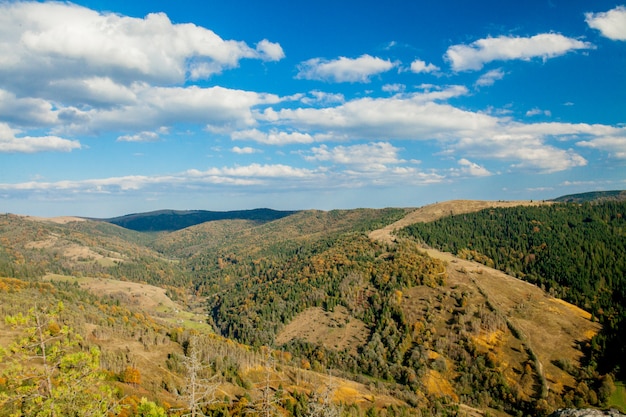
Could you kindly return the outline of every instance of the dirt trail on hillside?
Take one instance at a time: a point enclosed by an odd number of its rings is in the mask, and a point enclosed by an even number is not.
[[[66,216],[52,217],[50,218],[33,216],[23,215],[17,215],[27,220],[33,221],[44,222],[48,222],[62,224],[66,224],[72,222],[81,222],[86,220],[83,218],[70,216]]]

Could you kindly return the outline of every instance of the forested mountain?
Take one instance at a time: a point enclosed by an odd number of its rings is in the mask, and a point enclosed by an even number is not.
[[[402,233],[465,259],[472,259],[502,270],[536,284],[557,296],[573,303],[591,312],[594,318],[604,325],[604,332],[594,339],[593,360],[600,360],[604,371],[625,371],[624,348],[626,342],[625,311],[626,290],[626,202],[608,201],[604,202],[577,204],[559,204],[503,209],[491,209],[469,214],[447,217],[431,223],[410,225]]]
[[[601,191],[567,195],[559,197],[551,201],[559,202],[576,203],[592,202],[611,201],[626,201],[626,191],[618,190],[612,191]]]
[[[54,221],[10,215],[0,217],[0,307],[5,321],[0,325],[0,415],[30,415],[45,406],[49,415],[177,416],[203,413],[216,416],[285,415],[419,416],[424,415],[547,415],[556,408],[611,405],[620,363],[607,359],[622,348],[625,203],[606,202],[595,204],[548,203],[525,207],[493,208],[414,225],[396,233],[395,239],[372,239],[369,233],[405,218],[412,209],[258,212],[259,216],[207,221],[182,229],[181,213],[144,218],[156,233],[142,233],[100,221],[68,219]],[[424,243],[457,253],[460,258],[425,251]],[[470,260],[493,266],[537,285],[533,286]],[[77,379],[73,393],[64,389],[61,381]],[[550,294],[578,304],[582,310],[555,298]]]
[[[118,225],[131,230],[146,232],[175,231],[206,222],[222,220],[248,220],[260,223],[276,220],[294,213],[296,211],[279,211],[268,209],[253,209],[251,210],[223,211],[189,210],[185,211],[177,210],[161,210],[152,212],[131,214],[102,220],[106,222]]]

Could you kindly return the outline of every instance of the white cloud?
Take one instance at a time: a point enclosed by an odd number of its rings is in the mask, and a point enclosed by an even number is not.
[[[520,37],[502,36],[494,38],[490,37],[478,40],[468,45],[460,44],[449,47],[444,57],[451,64],[453,71],[480,70],[487,63],[494,61],[521,60],[529,60],[533,58],[540,58],[544,60],[562,55],[574,50],[583,49],[589,49],[593,47],[590,43],[566,37],[560,34],[552,33],[540,34],[530,37]]]
[[[463,158],[458,161],[458,163],[461,167],[461,174],[477,177],[489,176],[493,174],[485,168],[479,165],[464,158]]]
[[[284,58],[285,56],[284,52],[280,44],[271,42],[265,39],[256,44],[256,49],[259,53],[259,55],[263,60],[270,61],[278,61]]]
[[[417,59],[411,63],[411,64],[410,68],[412,72],[417,73],[430,73],[435,72],[439,70],[439,67],[438,67],[431,63],[428,63],[428,64],[424,61]]]
[[[390,61],[365,54],[355,59],[341,57],[335,60],[326,60],[319,58],[315,58],[302,62],[298,67],[299,71],[297,78],[313,80],[318,80],[336,82],[360,82],[365,83],[369,82],[372,76],[389,71],[396,65]]]
[[[223,39],[210,30],[193,24],[174,24],[165,14],[159,13],[137,18],[92,10],[75,4],[58,2],[0,2],[0,122],[7,123],[13,128],[48,128],[53,135],[96,134],[106,131],[153,131],[161,126],[179,123],[193,123],[207,126],[214,131],[251,126],[255,124],[252,108],[260,104],[279,102],[275,95],[216,87],[206,88],[184,86],[191,80],[204,79],[227,69],[237,67],[242,59],[277,60],[285,56],[280,45],[263,39],[253,49],[244,42]],[[148,133],[118,136],[120,141],[139,141],[154,140]]]
[[[40,93],[45,96],[54,97],[55,102],[73,103],[79,105],[86,105],[94,107],[108,107],[119,105],[131,104],[137,101],[137,97],[132,87],[117,83],[109,77],[88,76],[83,78],[67,78],[51,79]]]
[[[386,92],[393,93],[403,92],[406,88],[407,87],[403,84],[399,84],[395,83],[397,84],[386,84],[382,86],[382,91]]]
[[[38,98],[18,98],[14,93],[0,89],[0,123],[5,122],[18,126],[41,127],[53,125],[58,122],[59,116],[59,112],[54,110],[52,103],[46,100]]]
[[[605,125],[574,124],[568,123],[523,123],[512,120],[509,115],[492,115],[464,110],[438,101],[468,93],[466,89],[453,86],[444,90],[428,91],[421,93],[398,95],[388,98],[363,98],[352,100],[334,107],[282,109],[276,110],[269,108],[260,115],[259,122],[268,124],[273,127],[296,128],[300,131],[311,133],[311,140],[351,140],[386,141],[391,140],[434,141],[444,148],[442,153],[479,163],[486,160],[498,161],[507,164],[513,170],[526,170],[547,173],[561,171],[587,165],[587,160],[578,151],[567,147],[567,141],[588,142],[598,138],[626,136],[624,129]],[[320,147],[314,156],[330,155],[330,150]],[[268,142],[264,135],[259,139]],[[601,142],[596,142],[596,146],[600,149]],[[615,150],[614,155],[622,155]]]
[[[39,137],[25,136],[20,137],[16,136],[19,132],[12,129],[5,123],[0,123],[0,153],[25,153],[48,152],[69,152],[75,149],[81,149],[80,142],[66,139],[55,136],[43,136]]]
[[[119,136],[117,139],[118,142],[156,142],[160,140],[160,136],[157,132],[149,131],[145,131],[132,135],[127,135]]]
[[[453,86],[443,90],[413,94],[388,98],[366,98],[356,99],[335,107],[283,109],[277,111],[269,109],[263,113],[265,121],[289,125],[303,131],[313,131],[340,138],[347,137],[372,140],[389,139],[402,139],[429,140],[462,134],[465,130],[488,129],[497,124],[497,119],[487,115],[462,110],[446,104],[441,104],[436,101],[467,94],[467,89],[463,87]]]
[[[260,143],[271,145],[303,144],[314,142],[315,138],[311,135],[307,133],[293,132],[288,132],[273,130],[269,132],[263,132],[257,129],[249,129],[247,130],[231,132],[231,140],[251,140]]]
[[[196,171],[196,177],[203,177],[210,178],[214,176],[242,178],[258,179],[269,178],[308,178],[315,175],[314,171],[307,169],[297,168],[281,164],[259,164],[256,163],[245,166],[241,166],[217,168],[212,168],[204,172]]]
[[[351,165],[346,170],[338,170],[321,167],[309,169],[280,164],[255,164],[241,166],[213,167],[205,170],[191,169],[171,175],[158,175],[152,176],[132,175],[104,178],[50,182],[39,180],[9,184],[0,184],[0,192],[4,198],[23,198],[70,201],[80,194],[83,198],[88,195],[123,196],[141,196],[166,194],[202,195],[213,192],[239,193],[243,191],[263,193],[279,193],[286,191],[314,192],[320,189],[354,189],[360,187],[403,184],[405,186],[438,183],[446,180],[446,175],[432,171],[421,171],[413,167],[400,166],[394,165],[381,171],[361,165]]]
[[[235,146],[230,150],[234,153],[239,154],[253,154],[261,151],[258,151],[260,150],[250,147],[241,147]]]
[[[626,159],[626,132],[625,130],[621,136],[603,136],[589,140],[577,142],[578,146],[602,150],[608,152],[611,157],[618,159]]]
[[[587,165],[586,159],[571,149],[563,149],[547,144],[543,135],[529,135],[514,134],[505,131],[486,137],[464,138],[454,146],[455,150],[471,157],[495,160],[509,161],[511,169],[538,170],[543,173],[551,173]]]
[[[279,164],[269,165],[252,164],[244,166],[213,168],[203,171],[192,169],[172,175],[162,175],[150,176],[132,175],[106,178],[78,180],[74,181],[69,180],[56,182],[34,181],[11,184],[0,184],[0,191],[16,195],[21,192],[38,193],[47,193],[54,192],[55,197],[61,199],[77,193],[92,194],[120,194],[139,191],[156,192],[164,190],[176,192],[176,191],[203,190],[218,187],[226,187],[230,186],[241,187],[266,185],[274,188],[291,187],[295,183],[323,177],[323,173],[307,169],[297,168]]]
[[[152,130],[162,126],[167,126],[177,123],[191,123],[205,125],[212,131],[229,130],[255,125],[256,121],[252,108],[262,104],[279,102],[279,98],[273,95],[216,87],[203,88],[195,86],[185,87],[154,87],[144,84],[137,84],[131,88],[137,98],[136,102],[109,108],[98,109],[94,108],[85,110],[72,109],[71,119],[69,116],[53,130],[57,132],[84,133],[96,133],[109,130]]]
[[[532,109],[531,109],[526,112],[526,116],[530,117],[539,115],[543,115],[549,117],[552,115],[550,110],[542,110],[536,107]]]
[[[325,145],[316,148],[312,148],[311,155],[305,155],[305,159],[309,161],[325,161],[337,164],[354,166],[361,170],[370,171],[385,171],[388,165],[398,164],[405,161],[399,159],[398,156],[399,149],[387,142],[379,142],[377,143],[362,144],[349,146],[338,146],[331,148]]]
[[[599,30],[604,37],[614,40],[626,41],[626,7],[622,6],[617,6],[617,7],[607,12],[593,13],[585,13],[585,21],[591,28]]]
[[[505,74],[501,69],[495,69],[490,71],[480,76],[478,80],[476,81],[475,86],[480,87],[484,87],[493,85],[497,81],[503,79]]]
[[[341,103],[345,101],[344,95],[340,93],[329,93],[315,90],[310,92],[305,96],[300,97],[300,101],[305,104],[312,105],[327,105],[337,103]]]
[[[241,59],[247,58],[269,60],[276,60],[282,58],[280,45],[262,39],[254,50],[244,42],[223,39],[211,30],[191,24],[173,24],[164,13],[152,13],[143,18],[135,18],[109,13],[101,13],[75,4],[56,2],[2,2],[0,6],[0,25],[3,35],[0,41],[0,73],[7,81],[18,79],[17,75],[23,75],[23,79],[44,84],[54,79],[82,78],[85,73],[98,77],[109,77],[117,83],[128,85],[135,81],[148,81],[164,83],[183,83],[188,74],[193,78],[206,78],[225,69],[236,67]]]

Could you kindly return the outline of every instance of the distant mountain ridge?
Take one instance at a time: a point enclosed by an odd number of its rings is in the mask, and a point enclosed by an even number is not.
[[[223,211],[193,210],[173,210],[167,209],[148,212],[130,214],[111,218],[95,219],[120,226],[132,230],[142,232],[171,232],[211,221],[226,220],[247,220],[261,223],[265,223],[283,218],[299,212],[301,210],[289,211],[277,210],[266,208],[256,208],[258,209]],[[613,191],[599,191],[561,196],[549,201],[557,202],[578,203],[597,201],[626,201],[626,191],[622,190]]]
[[[175,231],[199,224],[211,221],[224,220],[247,220],[264,223],[279,219],[297,213],[297,211],[282,211],[265,208],[259,208],[248,210],[222,211],[190,210],[160,210],[143,213],[137,213],[106,219],[97,219],[132,230],[143,232]]]
[[[573,203],[593,202],[608,201],[622,201],[626,200],[626,191],[622,190],[613,190],[611,191],[598,191],[567,195],[556,198],[550,201],[558,202]]]

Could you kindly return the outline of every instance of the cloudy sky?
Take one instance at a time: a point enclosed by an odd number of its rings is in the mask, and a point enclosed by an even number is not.
[[[222,210],[263,207],[286,209],[418,206],[451,199],[545,199],[584,191],[626,189],[626,4],[612,1],[532,0],[524,2],[439,0],[435,2],[347,0],[147,1],[90,0],[73,3],[0,1],[0,211],[43,216],[74,215],[105,217],[164,208]]]

